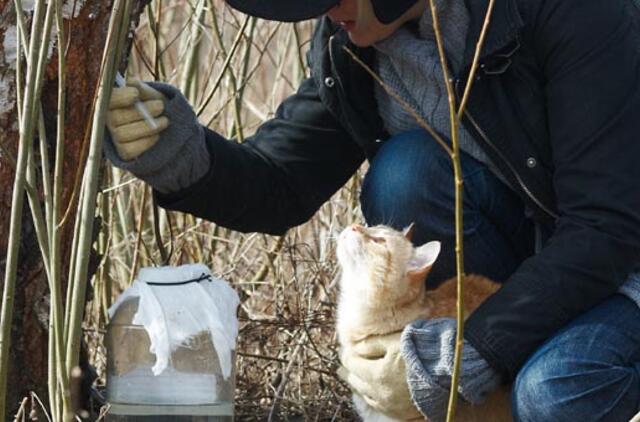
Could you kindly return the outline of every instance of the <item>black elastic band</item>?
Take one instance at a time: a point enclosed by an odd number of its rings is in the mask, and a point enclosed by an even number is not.
[[[144,282],[147,284],[153,286],[177,286],[184,285],[192,283],[195,283],[207,280],[211,282],[212,280],[212,276],[203,273],[202,275],[197,278],[178,282],[167,283],[157,282]]]

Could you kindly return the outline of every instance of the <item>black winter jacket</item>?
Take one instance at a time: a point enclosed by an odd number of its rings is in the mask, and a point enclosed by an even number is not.
[[[552,230],[552,235],[538,254],[526,260],[502,288],[468,318],[464,336],[494,368],[512,379],[527,358],[541,343],[573,318],[616,292],[640,257],[640,65],[639,10],[632,0],[497,0],[481,59],[481,64],[463,123],[528,205],[538,222]],[[319,22],[308,57],[313,75],[278,109],[276,117],[262,125],[243,145],[228,141],[208,130],[207,141],[212,158],[211,171],[194,186],[172,195],[156,194],[164,207],[188,212],[236,230],[279,234],[309,219],[330,196],[345,183],[365,159],[372,158],[386,137],[374,98],[373,79],[343,51],[345,45],[371,66],[374,50],[354,47],[344,32],[325,19]],[[487,7],[488,0],[467,0],[471,21],[463,67],[455,70],[457,93],[461,95]]]

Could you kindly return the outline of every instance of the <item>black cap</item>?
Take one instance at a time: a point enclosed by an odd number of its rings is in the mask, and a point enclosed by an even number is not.
[[[338,4],[340,0],[227,0],[227,3],[234,8],[246,14],[270,20],[289,22],[295,22],[317,17],[325,13],[334,6]]]
[[[340,0],[226,0],[229,5],[242,12],[250,15],[270,20],[290,22],[300,21],[317,17],[325,13],[340,2]],[[370,0],[372,4],[377,19],[384,24],[391,23],[399,17],[419,0]]]
[[[374,12],[379,21],[384,24],[388,24],[396,20],[410,8],[417,3],[418,0],[371,0]]]

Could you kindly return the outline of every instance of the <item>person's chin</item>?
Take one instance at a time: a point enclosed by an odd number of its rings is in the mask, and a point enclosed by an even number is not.
[[[366,34],[359,34],[356,32],[349,32],[349,37],[352,43],[358,47],[363,48],[369,47],[373,45],[376,41],[376,40]]]

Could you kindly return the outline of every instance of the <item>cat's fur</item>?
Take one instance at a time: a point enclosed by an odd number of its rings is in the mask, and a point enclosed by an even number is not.
[[[455,279],[448,280],[436,289],[427,291],[425,280],[440,251],[440,242],[430,242],[415,248],[411,242],[412,227],[401,232],[385,226],[366,227],[354,225],[344,230],[338,239],[337,254],[342,271],[337,316],[337,333],[341,347],[348,347],[370,336],[400,332],[409,322],[422,318],[455,317],[456,307],[456,288]],[[511,421],[508,390],[501,390],[490,396],[484,404],[477,406],[459,403],[456,420],[465,422],[482,421]],[[465,316],[476,308],[487,298],[500,286],[481,276],[468,274],[465,278]],[[373,410],[358,395],[354,393],[354,405],[365,422],[385,422],[394,420]],[[407,419],[416,416],[407,415]]]

